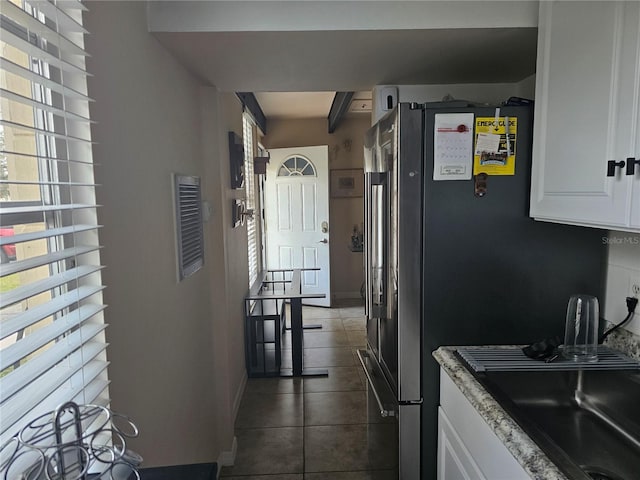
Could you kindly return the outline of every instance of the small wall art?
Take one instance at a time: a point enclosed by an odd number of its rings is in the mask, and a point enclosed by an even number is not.
[[[242,138],[233,131],[228,131],[229,145],[230,172],[231,188],[234,189],[239,189],[243,187],[244,177],[244,151]]]
[[[364,188],[364,173],[363,169],[335,169],[330,171],[330,190],[332,198],[362,197]]]

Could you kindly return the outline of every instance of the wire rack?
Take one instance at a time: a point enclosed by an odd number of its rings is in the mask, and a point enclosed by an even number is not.
[[[126,439],[138,437],[139,431],[135,424],[127,417],[102,406],[96,405],[78,405],[72,401],[59,406],[55,411],[46,413],[33,420],[23,428],[0,448],[0,479],[5,480],[76,480],[99,479],[119,480],[131,478],[140,479],[137,469],[138,462],[133,461],[126,448]]]
[[[539,360],[535,360],[525,356],[520,347],[492,347],[458,347],[457,352],[475,372],[496,371],[528,371],[551,370],[633,370],[640,369],[640,362],[630,358],[622,353],[604,346],[598,346],[598,362],[577,362],[560,357],[555,361],[548,363]]]

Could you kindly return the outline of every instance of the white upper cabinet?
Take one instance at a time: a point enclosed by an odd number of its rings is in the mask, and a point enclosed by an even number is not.
[[[635,164],[635,174],[629,175],[626,167],[616,166],[613,176],[607,176],[608,161],[629,163],[628,158],[640,159],[640,2],[573,2],[555,2],[545,1],[540,3],[538,52],[531,197],[531,216],[536,219],[614,229],[640,231],[640,164]]]

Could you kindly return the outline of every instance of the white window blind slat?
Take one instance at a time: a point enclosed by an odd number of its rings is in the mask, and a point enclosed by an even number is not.
[[[92,326],[82,330],[78,329],[64,338],[64,341],[57,343],[54,348],[47,349],[44,353],[38,356],[13,372],[0,379],[0,389],[3,393],[3,397],[8,399],[50,369],[51,365],[55,365],[70,355],[77,350],[87,342],[87,337],[92,337],[103,331],[104,326]],[[104,350],[107,346],[102,342],[96,342],[94,343],[88,343],[85,348],[84,353],[88,358],[93,358]],[[94,335],[90,335],[93,331]]]
[[[0,120],[0,125],[1,125],[10,129],[14,129],[24,131],[31,132],[46,138],[57,139],[68,141],[92,143],[90,139],[82,138],[68,135],[63,132],[59,133],[52,131],[33,127],[30,125],[4,120]]]
[[[4,370],[50,342],[76,327],[81,323],[95,315],[104,309],[103,305],[86,304],[66,315],[60,317],[53,321],[48,325],[43,327],[26,336],[29,340],[25,342],[19,341],[5,348],[0,351],[0,370]]]
[[[0,88],[0,95],[9,100],[21,103],[22,104],[63,117],[66,119],[75,121],[93,123],[87,118],[69,111],[53,106],[47,104],[24,96],[3,88]]]
[[[17,64],[6,58],[2,58],[2,62],[0,62],[0,69],[15,75],[19,76],[24,79],[60,94],[66,98],[87,101],[94,101],[88,97],[88,96],[69,87],[69,86],[49,78],[44,77],[37,72],[27,69]]]
[[[61,388],[69,378],[81,369],[86,369],[88,378],[92,380],[107,367],[107,362],[99,360],[90,360],[85,362],[80,351],[76,351],[68,357],[69,363],[65,365],[60,364],[48,371],[37,385],[31,384],[26,388],[3,403],[3,425],[8,425],[9,431],[13,431],[12,427],[22,418],[32,412],[31,418],[37,417],[36,407],[41,403],[38,399],[43,397],[53,404],[59,405],[78,395],[85,388],[81,385],[73,385],[67,388]],[[42,414],[48,412],[44,408]]]
[[[2,295],[2,305],[6,306],[11,305],[31,297],[97,272],[103,268],[102,266],[83,265],[76,268],[69,269],[59,274],[52,275],[44,279],[14,289]]]
[[[60,2],[59,0],[54,4],[49,0],[28,0],[26,3],[35,8],[40,12],[49,18],[55,21],[58,27],[58,31],[89,34],[89,33],[83,26],[83,25],[75,20],[64,11],[67,9],[76,8],[82,10],[86,10],[86,7],[79,2],[67,1]]]
[[[20,331],[52,315],[76,304],[104,290],[104,286],[81,286],[67,293],[58,296],[48,302],[29,309],[7,320],[4,320],[0,325],[0,338],[3,339]]]
[[[86,56],[87,54],[81,47],[57,32],[51,29],[51,27],[40,21],[32,15],[29,14],[13,3],[7,0],[2,0],[2,8],[3,12],[30,32],[35,34],[53,44],[65,52],[76,55]]]
[[[99,186],[96,184],[83,183],[75,182],[51,182],[21,181],[12,181],[0,180],[0,185],[5,185],[9,186],[14,185],[18,186],[23,185],[44,185],[48,186],[69,187],[85,187],[89,186],[92,187]]]
[[[17,261],[11,263],[0,268],[0,277],[5,277],[5,276],[25,271],[42,266],[80,256],[94,251],[100,248],[99,246],[79,246],[66,249],[40,256],[32,257],[25,260]]]
[[[3,207],[3,213],[6,214],[41,213],[71,210],[89,209],[97,207],[96,205],[88,204],[55,204],[51,205],[30,205],[14,207]]]
[[[92,381],[85,384],[84,388],[78,389],[74,400],[76,403],[83,404],[94,404],[106,406],[109,402],[105,401],[99,401],[109,384],[109,380],[104,380],[101,375],[107,369],[109,362],[102,364],[101,369],[96,371]]]
[[[13,31],[7,28],[3,24],[2,33],[2,41],[26,53],[32,57],[46,62],[56,66],[67,72],[90,76],[84,69],[61,59],[35,45]]]
[[[70,164],[66,166],[74,164],[89,166],[93,167],[99,165],[90,161],[84,161],[79,159],[59,158],[43,155],[34,155],[24,152],[20,152],[5,150],[0,150],[0,153],[11,159],[15,158],[18,161],[24,161],[24,162],[36,160],[46,161],[53,165],[63,165]]]
[[[35,232],[19,234],[8,237],[0,237],[0,245],[11,244],[15,244],[53,237],[57,236],[70,235],[87,231],[96,230],[102,227],[99,225],[73,225],[73,226],[43,230]]]
[[[88,8],[79,0],[57,0],[56,5],[59,9],[66,10],[73,10],[88,11]]]
[[[92,367],[81,371],[84,387],[77,392],[74,400],[78,403],[91,404],[99,404],[106,405],[101,399],[105,399],[105,390],[108,385],[108,380],[106,377],[106,370],[110,362],[105,361]]]

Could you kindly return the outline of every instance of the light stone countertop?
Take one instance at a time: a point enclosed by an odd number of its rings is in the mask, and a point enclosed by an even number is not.
[[[620,351],[637,360],[640,360],[640,337],[622,327],[614,332],[605,340],[604,344],[610,347]],[[610,328],[615,324],[607,322],[606,329]]]
[[[441,347],[433,352],[433,356],[476,410],[533,480],[569,480],[511,417],[472,375],[454,354],[457,347]]]

